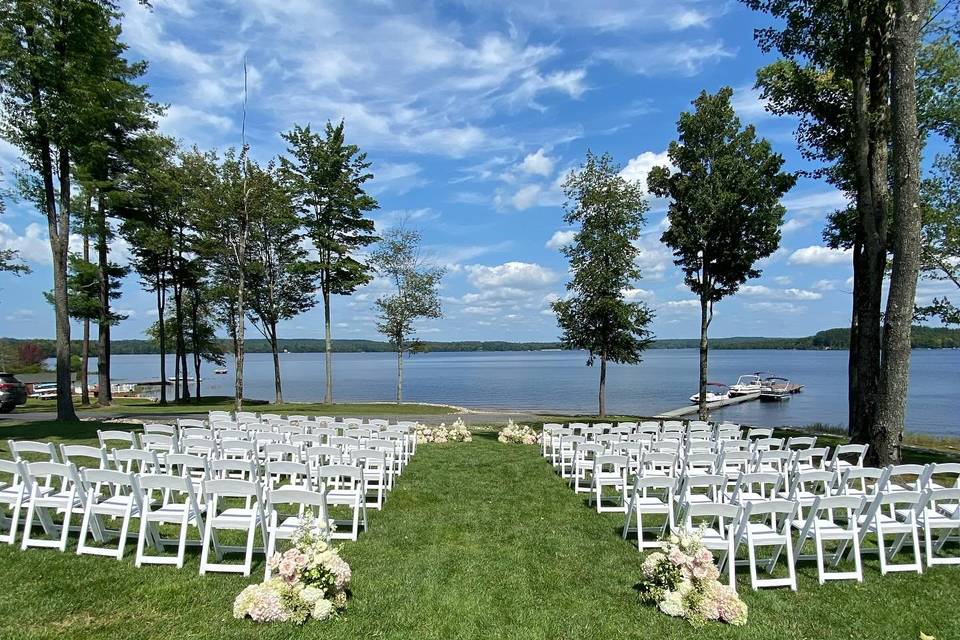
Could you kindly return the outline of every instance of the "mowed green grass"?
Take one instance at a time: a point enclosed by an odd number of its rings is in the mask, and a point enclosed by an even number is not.
[[[0,638],[221,638],[418,639],[487,638],[533,639],[680,638],[918,638],[921,632],[943,639],[960,637],[960,618],[955,611],[960,593],[960,567],[940,567],[922,574],[880,576],[876,558],[867,558],[865,583],[839,582],[818,586],[813,564],[801,564],[799,593],[781,589],[751,592],[745,570],[740,574],[740,592],[750,607],[750,622],[743,629],[714,624],[701,631],[637,603],[635,589],[642,557],[632,542],[620,540],[621,515],[595,513],[557,477],[535,447],[500,445],[492,434],[479,434],[472,443],[421,446],[381,512],[371,512],[370,530],[356,542],[342,542],[342,552],[354,570],[352,601],[341,619],[298,627],[233,620],[231,613],[233,597],[247,584],[262,577],[263,560],[256,561],[253,576],[198,575],[198,552],[189,553],[186,568],[132,566],[132,544],[124,561],[45,550],[0,546],[3,585],[0,589]],[[41,424],[0,429],[0,437],[54,437],[84,440],[96,434],[94,422],[65,434],[63,425]]]

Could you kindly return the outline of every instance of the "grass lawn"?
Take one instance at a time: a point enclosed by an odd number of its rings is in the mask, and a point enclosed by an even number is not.
[[[390,639],[517,638],[541,639],[670,638],[868,638],[915,639],[923,632],[941,639],[960,637],[960,619],[955,609],[960,593],[960,567],[939,567],[922,574],[880,575],[876,558],[865,558],[865,583],[835,582],[818,587],[813,563],[801,563],[799,593],[779,589],[751,592],[744,568],[739,588],[750,609],[750,622],[743,629],[714,624],[701,631],[637,603],[634,589],[642,557],[633,544],[620,540],[621,515],[595,513],[540,459],[538,447],[499,445],[492,433],[481,433],[470,444],[422,445],[381,512],[371,512],[371,529],[356,542],[343,542],[343,554],[353,568],[353,595],[345,615],[338,620],[304,626],[262,625],[231,618],[232,599],[246,584],[262,576],[263,562],[257,561],[252,578],[218,575],[198,576],[198,553],[189,554],[184,570],[167,567],[134,568],[132,544],[124,561],[0,545],[0,559],[6,588],[0,590],[0,638],[386,638]],[[85,440],[95,437],[96,423],[71,425],[38,423],[0,428],[0,437]]]
[[[390,415],[441,415],[458,411],[455,407],[433,404],[403,403],[399,404],[387,402],[377,403],[287,403],[279,405],[260,400],[245,400],[244,405],[247,410],[263,413],[323,415],[360,415],[367,416]],[[89,411],[106,412],[121,414],[127,413],[169,415],[205,413],[211,410],[233,410],[233,398],[221,396],[203,397],[201,402],[175,403],[171,401],[164,407],[148,399],[132,398],[116,398],[112,407],[104,408],[93,405],[89,407],[81,407],[78,400],[75,404],[79,414]],[[57,409],[55,400],[45,400],[29,399],[26,405],[19,407],[16,411],[32,411],[53,412]]]

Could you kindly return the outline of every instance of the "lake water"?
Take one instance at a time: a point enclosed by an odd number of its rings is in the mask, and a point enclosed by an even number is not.
[[[429,353],[406,358],[404,400],[455,404],[466,407],[528,410],[547,409],[569,412],[596,412],[598,367],[585,367],[585,354],[578,352],[527,352]],[[755,371],[773,371],[805,386],[803,392],[782,403],[749,402],[713,412],[716,417],[754,426],[802,425],[817,422],[845,425],[847,416],[847,351],[717,350],[710,354],[710,380],[732,384],[739,375]],[[608,368],[607,403],[609,413],[651,415],[686,405],[696,389],[698,358],[696,349],[649,350],[640,366],[612,365]],[[908,431],[960,436],[960,350],[918,350],[913,352],[907,423]],[[334,354],[335,399],[339,401],[381,401],[394,399],[396,367],[395,355],[387,353]],[[282,354],[281,359],[285,401],[319,401],[323,398],[324,357],[322,353]],[[274,398],[272,361],[270,354],[248,354],[245,370],[245,396],[268,400]],[[159,378],[159,357],[144,355],[114,356],[113,373],[116,381],[141,381]],[[207,395],[233,395],[233,361],[228,360],[229,375],[213,375],[214,366],[204,364],[202,390]],[[167,372],[172,376],[174,369],[170,357]]]

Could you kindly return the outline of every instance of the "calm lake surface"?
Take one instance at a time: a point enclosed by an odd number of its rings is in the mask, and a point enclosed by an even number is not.
[[[598,368],[584,366],[586,355],[580,352],[526,352],[434,353],[416,355],[405,360],[405,400],[454,404],[468,407],[528,410],[545,409],[574,412],[595,412]],[[710,356],[710,380],[732,384],[740,374],[768,370],[805,386],[803,392],[782,403],[749,402],[713,412],[715,417],[745,424],[769,426],[802,425],[817,422],[845,425],[847,414],[846,351],[716,350]],[[684,406],[696,389],[698,354],[695,349],[649,350],[640,366],[611,365],[608,369],[607,402],[609,412],[648,415]],[[908,431],[960,436],[960,350],[917,350],[913,352],[907,422]],[[334,354],[335,400],[342,401],[390,401],[395,394],[396,357],[387,353]],[[321,352],[281,354],[285,401],[319,401],[323,398],[324,356]],[[248,354],[245,370],[245,396],[268,400],[274,398],[272,361],[270,354]],[[117,382],[159,379],[159,357],[147,355],[115,355],[112,370]],[[228,359],[229,375],[213,375],[214,366],[204,364],[202,391],[209,395],[233,395],[233,365]],[[173,376],[172,358],[168,359],[167,375]]]

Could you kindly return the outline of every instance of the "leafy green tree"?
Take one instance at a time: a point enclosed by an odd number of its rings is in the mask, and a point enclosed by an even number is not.
[[[648,176],[650,193],[671,199],[668,212],[669,227],[660,238],[673,250],[676,263],[684,273],[685,283],[699,299],[701,310],[700,337],[699,413],[702,420],[707,417],[706,394],[708,357],[708,329],[713,317],[714,303],[736,292],[744,282],[761,274],[757,261],[774,253],[780,242],[780,228],[785,211],[779,200],[795,183],[795,176],[780,171],[784,162],[765,139],[758,140],[753,126],[742,127],[730,103],[732,89],[723,87],[715,96],[703,92],[693,103],[695,110],[681,114],[678,124],[679,140],[670,143],[667,153],[676,171],[666,167],[654,167]]]
[[[290,319],[312,308],[316,303],[315,292],[318,273],[317,264],[309,259],[308,251],[303,246],[299,220],[289,193],[280,181],[276,170],[272,164],[263,172],[262,210],[255,216],[252,226],[248,264],[250,285],[250,318],[256,328],[270,343],[273,357],[275,381],[275,402],[280,405],[283,401],[278,339],[278,326],[281,321]]]
[[[59,420],[77,420],[72,398],[70,362],[70,325],[67,291],[67,280],[74,155],[84,146],[111,109],[118,82],[129,82],[131,77],[118,78],[118,69],[123,66],[124,45],[120,41],[119,13],[114,2],[107,0],[1,0],[0,5],[0,103],[4,116],[0,122],[0,135],[19,149],[29,172],[22,181],[22,192],[46,215],[51,248],[55,306],[57,347],[57,415]]]
[[[19,260],[19,254],[16,250],[2,249],[0,252],[0,272],[5,272],[17,275],[30,272],[29,268]],[[0,215],[5,211],[5,205],[2,196],[2,192],[0,192]],[[0,173],[1,178],[3,173]]]
[[[403,228],[394,228],[385,233],[371,257],[371,262],[377,273],[389,281],[395,292],[377,298],[375,303],[378,313],[377,330],[388,339],[397,356],[397,374],[396,403],[402,403],[403,375],[403,354],[418,350],[421,344],[415,338],[415,322],[422,319],[436,319],[442,317],[439,288],[445,270],[428,263],[420,254],[421,236],[417,231]]]
[[[348,295],[371,280],[371,267],[357,259],[356,252],[376,241],[374,222],[363,214],[378,208],[378,202],[364,191],[364,184],[374,176],[369,171],[371,164],[357,146],[345,143],[344,124],[343,120],[335,126],[328,122],[323,137],[306,127],[297,126],[282,136],[287,141],[289,158],[281,158],[281,166],[290,190],[300,211],[307,233],[318,254],[320,291],[323,304],[326,347],[325,368],[326,377],[325,402],[333,403],[333,383],[331,335],[331,295]]]
[[[552,304],[563,333],[561,339],[565,347],[588,350],[587,366],[600,359],[599,375],[598,412],[601,417],[606,415],[605,388],[608,362],[635,364],[640,362],[642,353],[653,338],[648,326],[654,315],[643,302],[627,302],[624,292],[642,277],[636,262],[639,252],[635,244],[639,239],[647,206],[641,187],[620,177],[620,169],[608,153],[598,157],[589,151],[580,170],[570,172],[563,185],[566,200],[564,222],[578,228],[572,243],[562,250],[570,262],[572,280],[567,284],[568,296]]]

